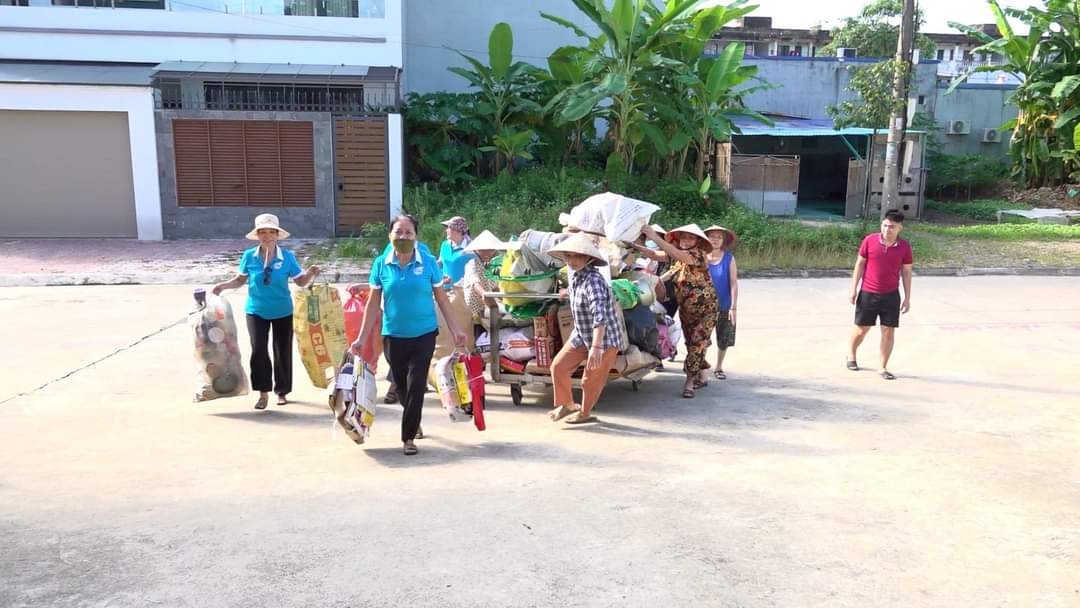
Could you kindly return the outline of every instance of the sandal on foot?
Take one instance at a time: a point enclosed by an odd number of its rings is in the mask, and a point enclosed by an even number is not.
[[[423,431],[422,426],[418,426],[417,433],[416,431],[415,438],[417,439],[421,439],[425,438],[424,432]]]
[[[879,372],[881,377],[886,380],[895,380],[896,378],[897,377],[890,372],[886,370],[883,370]]]
[[[583,416],[580,411],[576,411],[573,415],[565,419],[565,423],[573,425],[596,422],[598,421],[597,417],[593,415]]]
[[[403,446],[403,454],[409,456],[418,454],[418,448],[414,445],[410,443],[405,443]]]
[[[684,388],[683,392],[682,393],[682,397],[686,399],[690,399],[695,397],[695,393],[693,389],[689,388]]]
[[[278,406],[286,405],[288,402],[285,394],[278,394],[277,403]]]
[[[856,361],[856,360],[851,359],[853,360],[847,360],[846,362],[846,366],[848,370],[854,371],[858,371],[859,369],[858,365]]]
[[[397,403],[399,399],[398,395],[396,391],[391,390],[387,392],[384,398],[384,403],[389,404],[393,404]]]
[[[715,370],[713,373],[714,378],[718,380],[725,380],[726,378],[726,374],[721,370]]]
[[[548,414],[549,418],[554,422],[558,421],[566,417],[579,411],[579,408],[562,405],[551,410]]]
[[[707,381],[695,380],[693,386],[695,390],[701,389],[706,387],[708,386],[708,382]]]
[[[265,410],[268,404],[268,397],[262,395],[257,401],[253,409],[260,410]]]

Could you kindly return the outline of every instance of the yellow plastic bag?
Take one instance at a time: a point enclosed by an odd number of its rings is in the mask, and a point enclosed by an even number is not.
[[[335,375],[337,362],[341,361],[344,353],[348,346],[345,334],[343,307],[337,289],[326,284],[318,284],[299,291],[294,295],[293,327],[302,362],[313,384],[319,388],[327,388]]]

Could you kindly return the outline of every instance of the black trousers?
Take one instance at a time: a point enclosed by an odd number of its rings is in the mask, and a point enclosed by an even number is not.
[[[275,319],[265,319],[257,315],[247,314],[247,327],[251,342],[252,352],[250,360],[252,390],[263,392],[270,392],[272,387],[271,379],[273,379],[273,392],[282,395],[290,393],[292,388],[292,315]],[[268,351],[268,343],[272,329],[273,364]]]
[[[413,338],[399,338],[391,336],[384,336],[384,350],[390,365],[390,373],[397,390],[403,409],[401,436],[403,442],[414,440],[421,422],[423,402],[427,384],[427,377],[436,342],[437,331]]]

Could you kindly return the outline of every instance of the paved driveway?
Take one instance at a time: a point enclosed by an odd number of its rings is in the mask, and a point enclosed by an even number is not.
[[[899,331],[893,382],[843,369],[844,344],[851,318],[843,280],[743,281],[738,344],[729,357],[729,381],[712,383],[694,400],[679,399],[680,378],[675,371],[651,376],[635,394],[626,384],[611,384],[598,408],[601,424],[576,428],[545,421],[550,395],[526,392],[526,406],[514,407],[503,387],[493,388],[486,432],[449,422],[429,397],[420,456],[404,458],[397,440],[400,409],[382,409],[369,446],[356,447],[332,427],[322,392],[309,386],[298,363],[296,403],[255,413],[248,397],[192,404],[192,351],[186,327],[175,326],[68,378],[0,405],[0,606],[744,606],[1077,606],[1080,600],[1080,278],[917,278],[913,310]],[[179,319],[190,306],[190,286],[101,286],[0,289],[0,317],[4,320],[0,401],[79,367]],[[872,364],[875,331],[860,358]]]

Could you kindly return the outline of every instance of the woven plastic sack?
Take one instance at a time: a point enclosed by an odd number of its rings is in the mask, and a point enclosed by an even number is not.
[[[329,397],[329,406],[334,414],[336,422],[355,443],[363,444],[369,436],[376,416],[376,381],[374,373],[371,368],[365,365],[362,359],[346,354]]]
[[[196,384],[193,401],[198,402],[247,394],[249,389],[248,379],[243,367],[241,354],[238,346],[237,329],[229,302],[222,297],[207,294],[205,305],[189,316],[189,325],[193,334]]]
[[[553,290],[555,272],[548,267],[531,249],[524,245],[517,249],[510,250],[503,258],[499,274],[499,288],[501,292],[507,294],[521,293],[540,294],[549,293]],[[503,299],[506,305],[513,306],[519,306],[527,303],[531,300],[507,297]]]
[[[656,205],[610,192],[606,192],[589,197],[573,208],[570,213],[560,215],[560,222],[565,226],[573,226],[587,232],[602,234],[612,241],[633,241],[640,235],[642,230],[649,222],[652,215],[661,208]]]
[[[431,372],[429,379],[439,395],[442,404],[452,422],[463,422],[472,420],[472,396],[468,379],[468,373],[463,356],[459,353],[453,353],[448,356],[440,358]]]
[[[371,291],[367,286],[354,284],[349,286],[346,291],[351,295],[344,303],[344,313],[346,337],[347,344],[351,344],[358,336],[361,329],[364,317],[368,309]],[[366,342],[362,345],[360,356],[373,371],[377,371],[378,361],[381,357],[383,347],[380,332],[373,331]],[[381,327],[381,314],[377,311],[372,311],[376,316],[373,327]]]
[[[319,388],[327,388],[336,372],[335,367],[341,360],[348,346],[346,339],[343,306],[336,288],[326,284],[317,284],[297,292],[294,297],[293,328],[303,365],[313,384]]]

